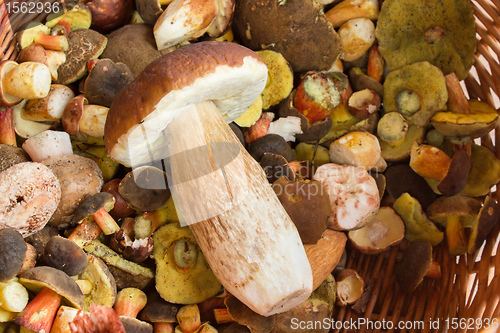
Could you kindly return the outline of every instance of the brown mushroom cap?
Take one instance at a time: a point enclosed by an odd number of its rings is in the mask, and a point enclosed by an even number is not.
[[[0,282],[9,280],[15,277],[21,269],[26,256],[27,246],[21,234],[13,229],[6,228],[4,229],[0,229],[0,267],[2,268],[0,271]]]
[[[107,43],[107,38],[95,31],[90,29],[81,29],[70,32],[68,37],[69,49],[66,55],[66,60],[58,69],[58,78],[57,82],[61,84],[69,84],[75,82],[83,77],[87,72],[87,62],[92,59],[98,58],[103,52]]]
[[[79,274],[84,271],[87,266],[88,261],[87,254],[74,242],[66,238],[59,236],[51,238],[47,243],[44,249],[43,261],[47,265],[58,269],[70,276],[74,276]]]
[[[61,295],[68,304],[78,309],[82,309],[84,297],[79,287],[76,282],[63,272],[55,268],[47,266],[36,266],[38,267],[31,268],[23,272],[19,277],[19,282],[23,284],[28,289],[32,291],[37,292],[46,287]]]
[[[477,219],[473,225],[471,235],[469,240],[468,251],[471,254],[481,247],[484,241],[488,236],[492,230],[498,223],[500,215],[500,209],[497,202],[493,199],[491,195],[489,195],[485,198],[483,207],[480,210]]]
[[[164,12],[161,6],[159,0],[136,0],[136,8],[141,17],[144,21],[146,23],[150,25],[154,25],[159,17]]]
[[[116,63],[109,59],[102,59],[97,62],[88,75],[85,82],[84,94],[91,104],[96,104],[108,107],[110,106],[113,100],[120,90],[128,84],[134,79],[133,75],[128,66],[122,63]]]
[[[409,245],[408,248],[404,251],[402,259],[396,263],[394,270],[396,280],[399,285],[404,291],[411,292],[416,289],[419,284],[421,283],[432,263],[432,247],[430,243],[424,242],[414,242]]]
[[[127,203],[128,207],[138,211],[152,211],[158,209],[166,203],[170,196],[170,192],[167,184],[165,172],[157,168],[149,166],[144,166],[135,169],[125,175],[125,176],[120,182],[118,189],[119,193]]]
[[[430,219],[444,226],[446,225],[446,217],[451,216],[460,216],[462,223],[466,226],[470,226],[481,209],[481,202],[474,198],[460,195],[448,196],[450,197],[443,196],[436,199],[430,204],[426,211],[427,214]]]
[[[247,326],[251,332],[258,333],[270,332],[274,326],[276,321],[276,316],[265,317],[256,313],[249,308],[235,297],[233,295],[229,295],[224,301],[231,317],[238,323]]]
[[[139,320],[135,318],[123,316],[120,316],[120,320],[124,327],[126,332],[129,333],[153,333],[153,326],[149,323]]]
[[[130,84],[121,91],[114,100],[108,114],[105,129],[105,143],[110,156],[126,166],[145,164],[164,157],[163,152],[155,149],[162,146],[164,141],[162,131],[187,106],[210,100],[215,104],[227,122],[237,119],[257,99],[264,87],[267,79],[267,66],[253,51],[235,43],[225,42],[199,42],[181,48],[163,56],[152,63]],[[144,131],[148,136],[148,141],[144,140]]]
[[[148,295],[148,301],[146,305],[140,313],[139,318],[143,320],[155,323],[156,322],[164,322],[173,323],[177,322],[176,316],[180,306],[176,304],[170,303],[164,300],[156,293],[152,295],[153,296]]]
[[[73,223],[77,223],[90,216],[102,209],[110,210],[114,204],[115,198],[111,193],[105,192],[100,192],[87,198],[81,202],[75,211],[73,218]]]

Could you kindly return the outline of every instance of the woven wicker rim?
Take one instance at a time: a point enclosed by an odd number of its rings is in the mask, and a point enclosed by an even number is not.
[[[489,319],[500,317],[500,257],[498,253],[500,227],[496,226],[482,248],[472,255],[467,255],[456,258],[449,255],[446,246],[437,246],[434,250],[434,259],[441,264],[442,276],[440,280],[427,279],[411,294],[404,293],[394,286],[393,269],[397,258],[398,247],[379,255],[365,255],[350,250],[346,267],[356,270],[363,278],[367,284],[369,300],[365,312],[359,315],[349,307],[335,307],[334,312],[335,321],[346,322],[362,317],[369,321],[391,321],[395,324],[385,332],[445,332],[443,320],[456,318],[463,321],[469,319],[480,320],[484,323]],[[500,108],[500,25],[495,25],[500,16],[500,0],[473,0],[472,4],[475,12],[478,44],[475,63],[468,77],[464,80],[466,93],[471,98],[476,98],[487,102],[496,108]],[[2,60],[16,58],[18,52],[15,41],[15,31],[24,24],[31,21],[42,21],[47,14],[13,14],[8,18],[4,1],[0,0],[0,53]],[[432,328],[427,324],[424,329],[397,329],[397,322],[429,321],[441,319],[440,328]],[[500,158],[500,128],[496,128],[491,136],[481,138],[481,143],[495,152],[496,156]],[[355,330],[346,327],[332,329],[331,332],[383,332],[382,327],[372,329],[362,326]],[[460,324],[458,328],[450,327],[448,332],[474,332],[479,330]],[[50,4],[59,0],[44,0]],[[500,194],[496,191],[497,202],[500,198]],[[18,2],[27,2],[30,0],[21,0]]]

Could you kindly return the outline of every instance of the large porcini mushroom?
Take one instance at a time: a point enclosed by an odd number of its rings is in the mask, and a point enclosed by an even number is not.
[[[271,188],[261,167],[246,151],[227,123],[241,116],[263,91],[267,77],[267,67],[255,53],[235,43],[215,42],[201,42],[186,46],[165,55],[152,63],[130,84],[119,93],[110,108],[106,124],[105,139],[107,149],[112,158],[128,166],[136,166],[169,158],[169,187],[173,194],[177,210],[190,227],[215,274],[229,292],[260,314],[269,315],[288,310],[306,299],[312,291],[312,274],[299,234]],[[212,142],[222,142],[218,146]]]

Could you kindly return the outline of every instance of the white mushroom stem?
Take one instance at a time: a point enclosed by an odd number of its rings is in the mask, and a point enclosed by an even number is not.
[[[297,230],[270,186],[261,167],[242,146],[213,103],[203,102],[192,106],[169,124],[164,133],[170,161],[169,183],[177,210],[183,221],[189,225],[214,273],[228,291],[257,313],[266,316],[289,310],[308,298],[312,290],[312,272]]]
[[[27,99],[44,98],[49,92],[52,80],[49,68],[44,64],[36,62],[25,62],[16,66],[2,77],[2,86],[5,92],[9,94],[20,98]]]
[[[41,162],[49,158],[65,156],[73,154],[72,146],[70,136],[65,132],[48,130],[27,139],[23,144],[22,147],[34,162]]]

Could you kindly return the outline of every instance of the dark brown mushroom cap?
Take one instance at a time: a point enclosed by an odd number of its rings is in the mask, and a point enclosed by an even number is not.
[[[164,322],[173,323],[177,322],[176,316],[179,309],[180,305],[175,304],[168,302],[164,300],[156,293],[148,296],[148,301],[146,305],[140,313],[139,318],[143,320],[155,323],[156,322]]]
[[[462,221],[467,225],[469,225],[479,212],[482,205],[477,199],[471,197],[459,195],[455,195],[453,196],[442,196],[433,201],[426,210],[428,217],[432,220],[444,226],[446,225],[446,217],[451,216],[461,216]],[[466,221],[470,219],[469,223]]]
[[[277,154],[281,155],[289,162],[294,159],[293,151],[286,141],[283,137],[277,134],[267,134],[260,138],[249,145],[247,149],[249,153],[255,160],[259,161],[263,157],[264,153],[268,152]]]
[[[105,48],[107,43],[107,38],[99,33],[90,29],[81,29],[70,32],[68,38],[69,48],[66,54],[66,60],[58,69],[58,78],[57,82],[61,84],[69,84],[75,82],[83,77],[87,72],[87,62],[92,59],[96,59],[101,55]]]
[[[79,309],[83,308],[84,301],[84,297],[77,283],[66,274],[63,272],[55,268],[47,266],[36,266],[38,267],[31,268],[23,272],[19,277],[19,282],[23,284],[28,289],[32,291],[37,292],[46,287],[61,295],[63,298],[69,305]]]
[[[134,169],[134,170],[126,174],[125,176],[120,182],[118,189],[119,194],[123,197],[129,207],[138,211],[152,211],[157,209],[164,205],[170,197],[170,191],[167,186],[166,173],[159,169],[151,166],[143,166]]]
[[[102,59],[97,62],[88,75],[85,81],[84,95],[85,95],[91,104],[95,104],[109,107],[113,100],[120,90],[128,84],[133,81],[134,77],[127,65],[123,63],[116,63],[109,59]]]
[[[247,326],[251,332],[255,333],[259,333],[270,332],[274,326],[276,321],[276,316],[265,317],[258,314],[253,311],[235,297],[233,295],[229,295],[224,301],[231,317],[239,324]]]
[[[483,243],[490,233],[494,227],[498,224],[500,216],[500,209],[497,202],[493,199],[491,195],[489,195],[485,198],[483,207],[480,210],[477,219],[473,225],[471,235],[469,240],[468,251],[471,254],[481,247]]]
[[[432,264],[432,247],[430,243],[424,242],[414,242],[409,245],[407,249],[403,252],[403,256],[401,260],[396,263],[394,270],[396,280],[401,289],[407,292],[411,292],[415,290],[422,281]]]
[[[13,229],[5,228],[0,230],[0,282],[9,280],[15,277],[21,269],[26,256],[27,246],[23,238],[20,233]]]
[[[154,25],[159,17],[164,12],[160,4],[159,0],[135,0],[136,8],[141,17],[144,21],[146,23],[150,25]]]
[[[120,320],[123,325],[125,329],[126,333],[153,333],[153,326],[149,323],[139,320],[135,318],[123,316],[120,316]]]
[[[71,276],[77,275],[83,272],[87,266],[88,262],[87,254],[74,242],[66,238],[59,236],[55,236],[48,241],[44,249],[43,260],[45,264],[60,270]]]
[[[110,193],[106,192],[100,192],[91,196],[82,201],[75,211],[73,218],[73,223],[77,223],[88,217],[92,215],[101,209],[111,210],[114,204],[115,200],[114,196]]]
[[[288,161],[282,155],[268,152],[265,152],[259,162],[263,169],[269,182],[273,183],[281,177],[285,176],[286,178],[291,180],[295,180],[295,173],[288,163]]]

